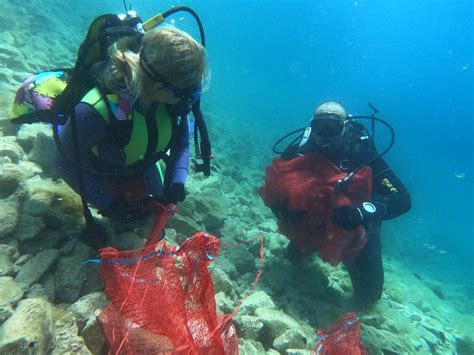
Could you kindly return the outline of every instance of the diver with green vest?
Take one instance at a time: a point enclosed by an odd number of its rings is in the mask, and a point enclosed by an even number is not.
[[[138,53],[130,50],[120,39],[109,48],[109,61],[102,69],[97,81],[97,86],[90,90],[74,108],[75,119],[66,121],[59,134],[59,141],[62,152],[57,151],[56,162],[61,176],[73,189],[82,194],[103,216],[122,221],[136,220],[150,214],[149,204],[151,200],[156,199],[175,204],[185,199],[185,185],[189,164],[189,146],[190,134],[188,114],[194,102],[200,98],[202,80],[205,74],[205,49],[185,32],[171,27],[159,27],[146,32],[141,41],[141,47]],[[166,174],[162,174],[160,166],[154,163],[162,159],[167,159]],[[64,156],[75,156],[85,169],[78,167]],[[110,172],[123,170],[132,167],[129,172],[117,174],[101,174],[102,171]]]
[[[196,159],[202,159],[202,164],[194,160],[195,172],[210,176],[210,161],[213,157],[207,127],[200,108],[201,87],[206,70],[204,29],[196,12],[185,6],[176,6],[143,22],[131,8],[124,15],[108,14],[99,16],[92,21],[86,37],[80,47],[74,68],[60,68],[33,74],[18,88],[13,105],[11,123],[18,124],[44,122],[52,125],[57,149],[53,155],[60,175],[81,196],[86,224],[84,240],[95,247],[103,246],[105,239],[103,227],[95,221],[88,207],[90,202],[103,216],[122,221],[137,220],[150,214],[153,201],[175,204],[185,199],[185,185],[189,164],[190,126],[194,126],[194,147]],[[198,25],[201,45],[184,32],[169,26],[160,26],[164,20],[180,11],[191,15]],[[194,124],[190,124],[189,115],[192,111]],[[161,171],[166,163],[166,172]]]

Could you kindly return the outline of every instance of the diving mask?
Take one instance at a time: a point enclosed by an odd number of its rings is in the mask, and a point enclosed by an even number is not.
[[[317,116],[311,120],[311,126],[312,132],[316,135],[320,137],[326,138],[330,138],[335,137],[342,134],[344,130],[344,120],[340,116],[332,114],[325,114]]]

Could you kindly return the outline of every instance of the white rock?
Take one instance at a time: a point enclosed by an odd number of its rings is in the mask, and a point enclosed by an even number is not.
[[[255,314],[256,310],[260,308],[270,309],[274,309],[275,305],[271,297],[267,295],[264,291],[256,291],[250,294],[248,298],[243,301],[240,310],[242,314],[246,314],[251,315]]]
[[[19,284],[15,282],[14,278],[7,276],[3,276],[5,277],[0,277],[0,306],[15,304],[22,299],[23,295],[23,291]]]
[[[50,352],[53,342],[53,332],[52,310],[51,306],[47,301],[37,298],[21,300],[18,306],[14,313],[3,325],[0,329],[0,353],[7,354],[46,354]]]

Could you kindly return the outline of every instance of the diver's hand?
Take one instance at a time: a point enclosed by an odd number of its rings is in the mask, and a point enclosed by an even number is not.
[[[184,201],[186,196],[184,184],[180,183],[174,183],[169,186],[166,187],[164,191],[164,196],[163,196],[166,203],[171,203],[176,205],[179,201],[180,202]]]
[[[356,229],[358,226],[362,225],[367,226],[368,223],[378,218],[379,218],[380,214],[377,208],[373,203],[369,202],[365,202],[358,206],[352,205],[340,206],[335,208],[332,210],[331,219],[333,224],[342,229],[348,231]]]

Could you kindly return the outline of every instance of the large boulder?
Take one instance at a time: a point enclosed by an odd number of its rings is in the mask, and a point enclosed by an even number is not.
[[[53,323],[52,308],[48,302],[39,298],[21,300],[18,306],[13,314],[3,325],[0,329],[0,353],[5,354],[46,354],[51,351],[53,344],[53,331],[54,327]]]
[[[74,247],[73,251],[70,255],[61,257],[58,260],[57,266],[54,274],[56,289],[56,299],[58,302],[73,303],[80,297],[86,274],[86,266],[84,262],[94,257],[95,255],[94,251],[90,248],[79,242]]]
[[[0,306],[11,305],[15,304],[22,299],[24,293],[21,287],[13,278],[8,276],[3,276],[5,277],[0,277]]]
[[[88,294],[82,297],[70,306],[69,309],[74,315],[77,321],[79,330],[82,330],[85,325],[90,317],[94,314],[96,310],[102,310],[107,306],[108,302],[107,298],[104,293],[100,292],[96,292],[94,293]]]
[[[2,168],[0,170],[0,198],[6,198],[10,196],[15,193],[18,188],[20,188],[25,178],[22,172],[17,165],[13,164],[2,164]]]
[[[12,246],[4,244],[0,244],[0,276],[4,276],[9,275],[13,272],[13,266],[15,261],[18,257],[18,250]]]
[[[56,149],[55,143],[51,135],[46,134],[42,132],[38,132],[34,141],[33,147],[28,155],[29,159],[34,162],[40,165],[45,171],[50,172],[54,169],[54,154],[52,154]]]
[[[19,216],[18,212],[19,208],[19,199],[11,197],[6,199],[0,199],[0,221],[1,219],[0,228],[0,239],[5,238],[12,234],[15,230]]]
[[[40,252],[36,255],[23,266],[18,273],[16,277],[16,281],[20,284],[25,291],[32,285],[38,281],[50,268],[56,260],[58,256],[58,250],[54,249],[48,249]]]

